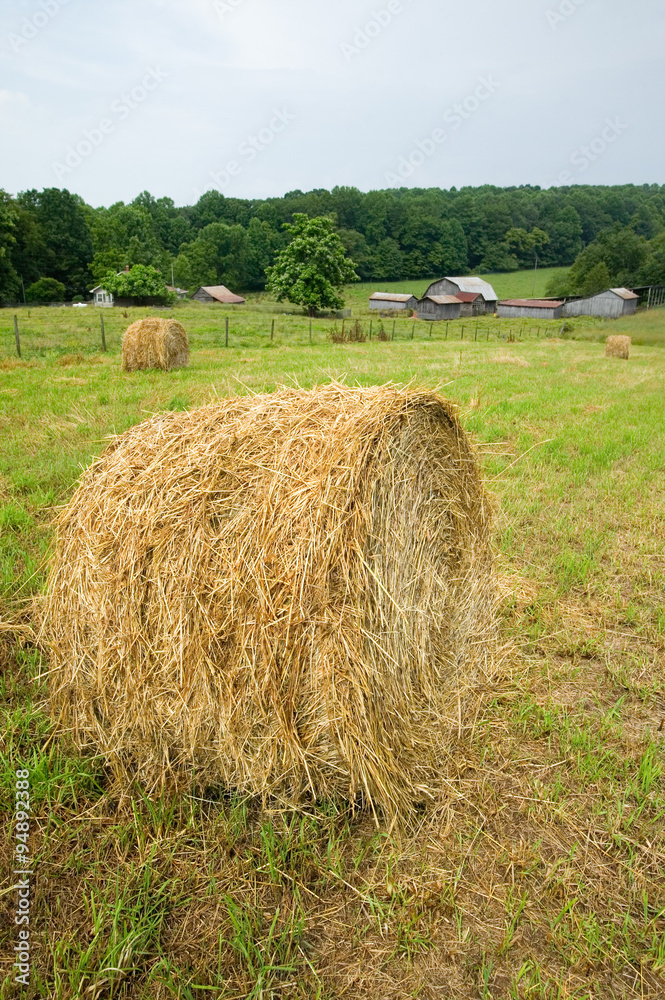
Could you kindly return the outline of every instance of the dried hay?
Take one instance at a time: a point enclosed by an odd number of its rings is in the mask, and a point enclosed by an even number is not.
[[[430,391],[395,387],[351,388],[335,383],[309,391],[293,389],[220,401],[193,411],[160,414],[120,435],[85,473],[76,494],[60,514],[44,612],[44,636],[51,650],[51,709],[81,745],[100,748],[122,782],[133,773],[152,791],[193,781],[200,787],[217,784],[290,802],[341,796],[354,800],[359,791],[388,813],[404,812],[442,785],[443,754],[477,711],[478,692],[494,672],[495,596],[489,535],[489,508],[475,456],[450,404]]]
[[[605,357],[616,357],[622,359],[628,360],[631,346],[631,339],[629,336],[617,335],[607,337],[605,347]]]
[[[126,329],[122,342],[122,369],[126,372],[155,368],[167,371],[180,367],[186,367],[189,362],[189,348],[187,334],[183,326],[177,320],[152,317],[134,322]]]
[[[506,364],[510,364],[525,368],[530,366],[529,362],[524,358],[508,354],[496,354],[490,359],[493,363]]]

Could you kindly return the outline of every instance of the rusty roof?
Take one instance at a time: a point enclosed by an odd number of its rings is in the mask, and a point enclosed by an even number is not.
[[[474,301],[481,296],[480,292],[466,292],[460,291],[456,297],[460,302],[466,303],[470,303]]]
[[[424,301],[426,298],[438,304],[450,304],[461,305],[460,299],[456,296],[450,295],[426,295],[419,301]]]
[[[211,296],[221,303],[232,304],[242,304],[246,301],[243,297],[239,296],[232,292],[223,284],[218,286],[201,286],[202,290],[206,292]]]
[[[627,300],[632,299],[636,299],[640,297],[630,290],[623,287],[618,288],[611,288],[610,291],[611,291],[620,297]]]
[[[536,308],[556,308],[563,305],[563,301],[544,299],[516,299],[512,300],[503,300],[499,302],[499,306],[531,307]]]
[[[392,301],[397,302],[406,302],[415,297],[413,294],[392,293],[386,292],[375,292],[370,296],[370,300]]]

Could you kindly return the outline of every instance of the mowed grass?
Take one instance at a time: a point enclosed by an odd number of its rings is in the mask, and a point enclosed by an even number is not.
[[[25,632],[0,629],[2,870],[11,872],[13,770],[31,768],[34,870],[31,927],[34,950],[30,997],[337,998],[653,998],[665,996],[665,757],[664,752],[665,424],[662,420],[665,352],[654,346],[635,346],[629,362],[605,359],[602,342],[564,340],[514,329],[515,341],[455,334],[403,324],[395,341],[336,346],[327,341],[325,321],[315,321],[312,346],[305,317],[280,317],[272,349],[264,316],[249,313],[224,349],[224,310],[186,309],[194,352],[187,371],[122,374],[118,361],[120,315],[107,312],[110,351],[102,356],[95,342],[97,314],[80,309],[82,330],[48,326],[66,310],[33,310],[34,334],[44,341],[19,364],[6,353],[0,364],[0,581],[4,621],[43,586],[53,507],[70,497],[80,471],[101,451],[108,437],[162,409],[191,407],[228,394],[270,390],[281,383],[310,386],[336,377],[362,384],[417,380],[458,401],[462,422],[476,442],[497,511],[495,529],[505,655],[501,671],[470,736],[442,764],[441,796],[407,831],[375,826],[369,817],[327,802],[308,812],[281,813],[235,797],[230,789],[210,789],[205,796],[149,801],[135,788],[118,801],[100,761],[79,756],[67,736],[55,735],[46,713],[37,653]],[[0,895],[3,999],[19,995],[10,967],[16,936],[14,891]],[[635,332],[644,318],[626,324]]]

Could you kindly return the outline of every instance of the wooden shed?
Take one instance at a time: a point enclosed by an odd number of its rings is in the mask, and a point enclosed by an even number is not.
[[[418,303],[418,309],[417,313],[418,319],[435,321],[440,320],[449,320],[460,319],[462,304],[456,296],[452,295],[436,295],[426,294]]]
[[[447,277],[438,279],[430,284],[423,297],[434,295],[438,296],[445,295],[459,297],[461,292],[466,296],[474,296],[472,303],[472,315],[477,315],[487,313],[493,314],[496,310],[498,298],[492,286],[481,278],[474,276],[462,276],[458,277]]]
[[[532,318],[541,320],[558,319],[562,317],[563,302],[555,300],[521,299],[505,300],[498,303],[497,314],[500,318]]]
[[[418,300],[416,296],[412,294],[381,292],[374,292],[369,299],[369,306],[370,310],[387,311],[404,311],[417,309],[418,305]]]
[[[220,285],[218,286],[202,286],[196,291],[192,297],[195,300],[207,303],[240,304],[245,304],[246,299],[231,292],[226,286]]]
[[[612,288],[589,297],[570,299],[564,303],[562,315],[568,317],[587,315],[611,319],[634,314],[637,308],[639,296],[627,288]]]

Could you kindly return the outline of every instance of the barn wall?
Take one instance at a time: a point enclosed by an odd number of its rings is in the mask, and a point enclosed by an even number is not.
[[[202,289],[200,289],[191,297],[195,300],[202,302],[209,303],[215,301],[209,294]]]
[[[559,306],[551,309],[547,308],[536,308],[524,306],[506,306],[499,304],[497,310],[499,318],[530,318],[544,320],[561,318],[563,314],[562,311],[563,307]]]
[[[391,311],[402,311],[415,307],[406,303],[387,300],[370,300],[369,306],[370,310]]]
[[[596,316],[604,318],[618,318],[624,315],[632,315],[636,310],[637,300],[633,299],[626,300],[611,292],[607,291],[588,298],[567,302],[563,308],[563,317],[569,317],[587,315]]]
[[[453,303],[439,304],[431,302],[422,302],[418,304],[418,310],[417,315],[418,319],[430,320],[434,321],[439,320],[450,320],[460,318],[461,312],[461,303],[457,305]]]

